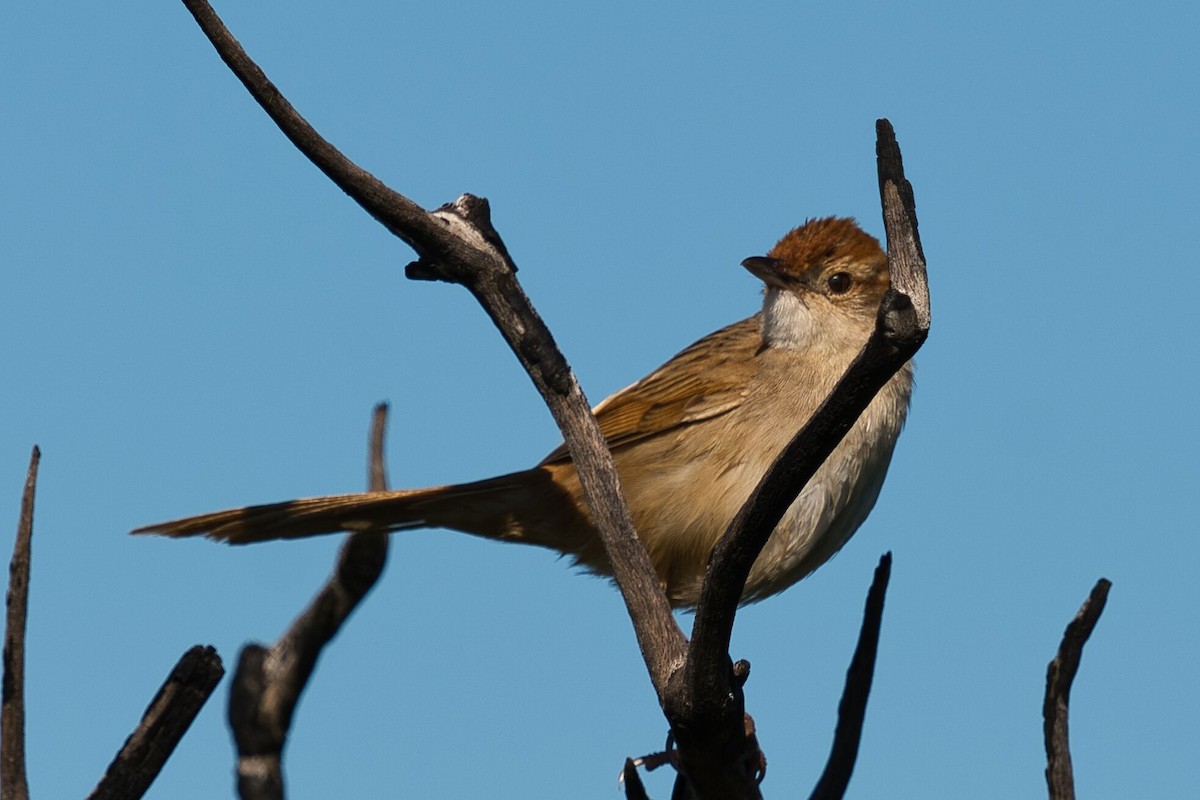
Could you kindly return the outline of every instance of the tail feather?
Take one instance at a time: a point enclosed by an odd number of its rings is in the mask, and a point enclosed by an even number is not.
[[[237,545],[280,539],[300,538],[344,531],[378,530],[384,532],[417,527],[445,527],[493,539],[522,541],[574,553],[584,544],[590,529],[572,500],[554,481],[550,472],[558,467],[545,467],[471,483],[412,490],[321,496],[225,510],[145,526],[132,531],[136,534],[154,534],[176,537],[200,536]]]
[[[145,526],[134,530],[133,534],[156,534],[179,538],[201,535],[214,540],[235,544],[242,544],[279,539],[300,538],[343,531],[378,529],[385,531],[424,525],[426,521],[410,513],[409,506],[432,490],[368,493],[323,496],[224,510]]]

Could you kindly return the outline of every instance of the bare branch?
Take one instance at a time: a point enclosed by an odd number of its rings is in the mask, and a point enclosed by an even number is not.
[[[915,210],[903,205],[902,195],[893,189],[899,183],[906,187],[899,150],[889,123],[879,121],[878,163],[884,216],[888,232],[889,272],[893,284],[880,307],[875,331],[824,404],[776,460],[713,551],[697,613],[689,657],[689,670],[702,669],[696,689],[709,695],[726,681],[724,662],[737,606],[750,568],[784,513],[886,382],[916,353],[928,334],[929,319],[928,292],[916,228]]]
[[[844,795],[854,768],[859,748],[868,699],[872,683],[887,587],[891,568],[891,553],[885,553],[875,571],[874,578],[867,597],[859,639],[847,674],[845,686],[838,710],[838,720],[832,749],[823,772],[810,796],[810,800],[840,800]]]
[[[675,622],[647,553],[635,534],[608,450],[584,395],[550,333],[517,282],[514,265],[492,225],[486,201],[466,194],[453,204],[429,214],[351,162],[313,130],[251,60],[204,0],[183,0],[220,55],[282,131],[308,158],[375,218],[416,250],[420,259],[407,267],[410,278],[448,281],[461,284],[475,296],[496,325],[538,388],[563,434],[577,470],[585,496],[627,606],[653,682],[661,699],[671,674],[685,662],[686,639]]]
[[[928,295],[904,276],[898,246],[917,240],[911,201],[905,207],[898,149],[885,121],[880,123],[880,177],[894,283],[880,310],[876,333],[820,412],[782,455],[713,553],[690,647],[674,620],[647,554],[632,527],[608,449],[579,386],[548,331],[515,278],[516,267],[491,222],[487,201],[468,195],[428,215],[345,158],[302,119],[248,57],[203,0],[184,0],[222,57],[290,140],[373,216],[417,250],[418,260],[406,267],[409,278],[460,283],[477,298],[529,374],[562,431],[593,517],[627,607],[645,660],[662,705],[683,746],[685,769],[707,796],[757,796],[757,787],[748,773],[726,786],[703,775],[743,748],[746,765],[759,756],[756,744],[751,748],[743,728],[742,689],[736,683],[728,654],[730,629],[750,566],[787,507],[884,383],[918,349],[928,329]],[[713,730],[704,747],[693,747],[688,735]],[[907,223],[907,239],[894,233]],[[912,263],[923,263],[918,249]]]
[[[24,691],[25,643],[31,559],[34,503],[40,454],[39,448],[35,445],[32,450],[22,496],[6,599],[6,624],[3,651],[3,675],[2,706],[0,710],[0,795],[6,800],[29,800],[25,750],[25,714]]]
[[[676,720],[719,719],[724,734],[710,744],[727,753],[741,735],[740,722],[744,712],[742,695],[731,682],[729,646],[732,627],[743,588],[752,565],[784,513],[887,381],[916,353],[928,334],[930,315],[923,257],[920,250],[911,188],[904,179],[900,154],[890,124],[881,119],[877,125],[878,166],[892,284],[879,309],[875,331],[823,405],[778,457],[718,543],[711,556],[694,623],[685,679],[667,702],[667,714],[674,724]],[[679,736],[686,771],[708,768],[714,761],[713,752],[687,746],[686,736]]]
[[[370,491],[379,492],[386,491],[388,486],[384,451],[389,407],[387,403],[379,403],[374,408],[368,446],[368,486]]]
[[[1095,585],[1074,618],[1066,628],[1056,656],[1048,665],[1043,711],[1044,723],[1044,741],[1047,758],[1046,777],[1050,800],[1074,800],[1075,796],[1072,765],[1069,745],[1068,714],[1070,691],[1081,661],[1083,647],[1094,629],[1105,606],[1111,582],[1103,577]]]
[[[222,59],[255,99],[296,147],[341,188],[397,236],[408,242],[410,237],[427,241],[436,241],[445,238],[435,221],[418,205],[391,190],[371,174],[359,168],[312,128],[249,57],[205,0],[184,0],[184,4],[191,13]]]
[[[931,319],[931,309],[925,259],[919,236],[914,196],[911,184],[905,177],[901,153],[893,128],[888,120],[881,119],[876,122],[877,136],[877,168],[887,243],[891,284],[896,291],[912,299],[912,314],[893,321],[895,325],[912,326],[911,336],[920,336],[922,343],[929,330]]]
[[[213,647],[196,645],[185,652],[148,706],[140,722],[111,763],[102,779],[89,796],[89,800],[135,800],[145,794],[225,673],[220,658]]]
[[[243,800],[281,799],[284,795],[281,757],[296,704],[311,675],[321,651],[383,572],[390,540],[384,532],[366,531],[347,535],[335,571],[300,616],[271,648],[248,644],[241,653],[230,699],[229,718],[238,750],[238,791]],[[374,411],[369,448],[370,490],[387,490],[383,458],[383,440],[386,428],[387,405],[379,404]]]

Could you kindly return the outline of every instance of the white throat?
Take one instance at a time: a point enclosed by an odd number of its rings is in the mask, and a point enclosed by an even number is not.
[[[775,287],[767,287],[763,302],[763,341],[770,347],[789,349],[803,349],[811,347],[819,338],[818,323],[812,311],[795,292],[785,290]]]

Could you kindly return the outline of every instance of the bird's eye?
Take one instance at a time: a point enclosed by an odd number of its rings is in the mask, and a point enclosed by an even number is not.
[[[851,275],[846,272],[839,272],[830,276],[827,281],[828,288],[832,294],[843,294],[849,291],[853,282]]]

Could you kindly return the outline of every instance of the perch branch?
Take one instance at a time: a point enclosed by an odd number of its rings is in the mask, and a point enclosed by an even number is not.
[[[238,751],[238,791],[243,800],[264,800],[283,797],[282,752],[297,702],[311,675],[322,649],[336,634],[345,620],[374,584],[384,568],[390,538],[381,532],[364,531],[347,536],[333,574],[299,617],[270,649],[253,643],[242,650],[230,697],[229,718]],[[387,405],[382,403],[375,408],[369,446],[370,491],[386,491],[387,485],[383,461],[383,441],[386,425]]]
[[[1043,711],[1044,723],[1044,741],[1047,758],[1046,777],[1050,800],[1074,800],[1075,796],[1072,764],[1069,746],[1068,713],[1070,690],[1080,664],[1083,648],[1095,627],[1103,610],[1112,584],[1102,577],[1095,585],[1074,618],[1066,628],[1056,656],[1048,665]]]
[[[877,161],[882,208],[886,231],[891,285],[881,305],[872,336],[815,415],[780,454],[712,552],[696,614],[684,680],[676,684],[665,705],[668,718],[694,729],[696,720],[711,720],[724,733],[698,748],[683,730],[677,730],[684,770],[695,780],[697,771],[710,771],[719,760],[716,752],[730,752],[742,740],[743,696],[731,678],[729,643],[739,601],[751,567],[786,510],[888,380],[914,355],[928,335],[930,320],[929,297],[911,187],[904,177],[900,150],[888,120],[877,121]],[[742,796],[751,789],[751,776],[745,775],[739,787],[726,786],[727,794]]]
[[[220,658],[213,647],[196,645],[185,652],[148,706],[138,726],[128,738],[91,794],[88,800],[135,800],[145,794],[225,673]]]
[[[25,714],[24,691],[25,643],[31,559],[34,503],[40,455],[40,449],[35,445],[32,450],[22,496],[6,599],[6,624],[3,651],[2,706],[0,710],[0,795],[7,800],[29,800],[25,750]]]
[[[718,770],[729,743],[745,743],[741,688],[734,685],[728,650],[730,628],[749,567],[783,512],[881,386],[916,351],[928,328],[927,293],[906,280],[898,246],[916,247],[909,263],[923,264],[916,238],[910,188],[905,199],[898,149],[886,120],[880,123],[880,182],[885,211],[893,285],[880,311],[877,332],[821,412],[783,456],[714,552],[690,647],[673,618],[650,561],[632,527],[607,447],[575,378],[516,279],[516,267],[491,222],[487,201],[467,195],[429,214],[352,163],[311,128],[248,57],[204,0],[183,0],[220,55],[287,137],[357,203],[416,250],[419,259],[405,269],[410,278],[460,283],[474,295],[496,325],[538,388],[559,426],[578,471],[584,493],[630,615],[648,670],[668,718],[684,746],[686,771],[693,771],[707,794],[722,794],[724,789],[700,776],[708,769]],[[706,748],[696,748],[691,759],[689,735],[708,728],[713,719],[724,732]],[[744,781],[730,796],[758,792]]]
[[[420,258],[406,269],[410,278],[448,281],[463,285],[477,298],[529,374],[559,425],[579,474],[582,487],[634,625],[636,636],[660,700],[672,673],[684,663],[687,641],[675,622],[650,561],[633,528],[607,447],[580,387],[549,332],[515,278],[516,268],[492,225],[487,201],[468,195],[430,214],[350,161],[318,134],[296,111],[247,55],[205,0],[183,0],[218,53],[259,104],[300,151],[376,219],[415,250]]]

